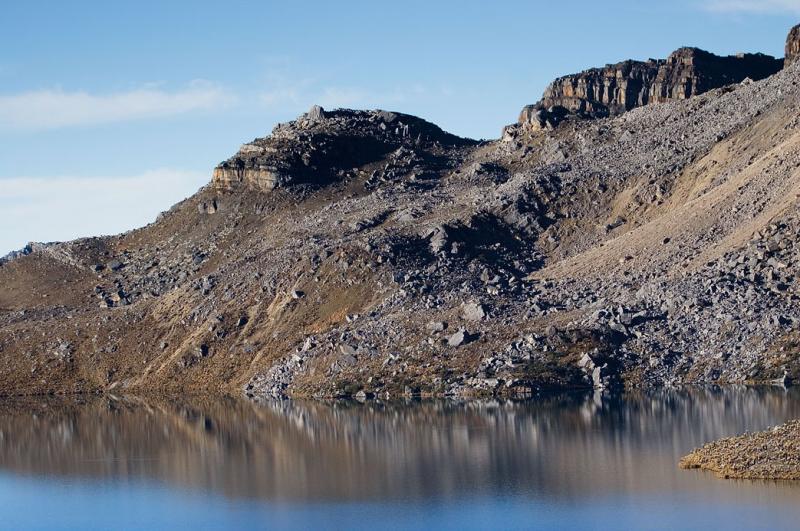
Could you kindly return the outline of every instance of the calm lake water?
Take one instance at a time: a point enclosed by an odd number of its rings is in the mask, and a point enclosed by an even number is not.
[[[523,402],[479,402],[335,403],[279,402],[257,405],[237,400],[106,398],[0,401],[0,529],[6,529],[407,529],[797,529],[800,524],[800,484],[719,480],[706,472],[678,470],[677,460],[694,447],[718,437],[767,427],[800,415],[800,393],[795,390],[734,388],[658,391],[614,397],[594,395],[564,395]]]

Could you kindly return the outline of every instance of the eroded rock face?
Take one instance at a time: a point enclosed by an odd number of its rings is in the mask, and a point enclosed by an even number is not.
[[[785,48],[785,66],[788,66],[794,62],[800,55],[800,23],[791,29],[788,35]]]
[[[330,184],[353,172],[371,170],[370,165],[379,163],[389,154],[402,147],[413,149],[422,153],[429,152],[440,146],[461,146],[472,142],[447,133],[429,122],[406,114],[383,111],[326,110],[316,105],[308,112],[293,122],[278,125],[269,137],[256,139],[242,146],[234,156],[214,168],[212,183],[215,189],[228,191],[243,187],[266,192],[289,184]]]
[[[555,80],[548,86],[538,107],[546,109],[555,106],[562,107],[572,112],[599,115],[615,114],[649,102],[651,90],[659,71],[661,63],[653,60],[647,62],[629,61],[631,60],[600,68],[591,69],[576,75],[566,76]]]
[[[770,76],[781,69],[783,61],[763,54],[740,54],[733,56],[723,57],[695,48],[679,48],[665,60],[651,59],[645,62],[629,60],[599,68],[590,69],[580,73],[559,78],[551,83],[538,103],[525,107],[519,117],[519,123],[536,127],[552,126],[568,113],[594,118],[620,114],[631,109],[652,103],[687,98],[727,85],[741,82],[747,78],[758,80]]]
[[[282,181],[282,177],[278,170],[271,168],[267,168],[247,167],[243,165],[234,164],[226,167],[222,165],[214,169],[212,176],[214,186],[220,189],[231,190],[239,187],[245,185],[258,190],[269,191],[277,187]]]

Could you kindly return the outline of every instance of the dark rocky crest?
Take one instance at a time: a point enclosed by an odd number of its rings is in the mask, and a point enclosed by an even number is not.
[[[401,147],[412,148],[422,153],[432,153],[443,147],[465,146],[474,142],[445,132],[434,124],[410,115],[385,111],[361,111],[340,109],[329,112],[316,105],[295,121],[278,125],[268,137],[260,138],[242,146],[236,154],[216,167],[213,173],[213,186],[221,190],[230,190],[243,186],[266,191],[290,184],[325,184],[340,180],[345,174],[381,161],[390,153]]]
[[[734,56],[722,57],[697,48],[683,47],[670,54],[666,60],[655,60],[641,61],[629,60],[599,68],[593,68],[579,73],[558,78],[549,85],[540,101],[523,109],[518,120],[520,125],[537,129],[554,126],[568,115],[596,118],[618,115],[631,109],[653,103],[684,99],[724,86],[741,82],[746,79],[759,80],[774,74],[782,68],[783,61],[764,54],[738,54]]]

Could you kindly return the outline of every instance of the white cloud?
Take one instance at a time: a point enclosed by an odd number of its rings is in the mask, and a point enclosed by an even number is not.
[[[384,107],[408,101],[412,95],[419,95],[425,92],[420,87],[407,88],[399,88],[384,92],[377,92],[355,87],[325,87],[317,96],[320,105],[331,108],[340,107],[366,108],[379,107]]]
[[[22,247],[29,241],[64,241],[80,237],[104,234],[114,234],[142,226],[154,220],[159,212],[190,195],[209,181],[209,176],[203,173],[169,169],[158,169],[133,176],[121,177],[88,177],[18,178],[0,179],[0,256]]]
[[[296,108],[304,103],[305,96],[314,84],[314,80],[310,78],[293,78],[283,72],[284,67],[271,69],[266,75],[265,84],[270,88],[258,94],[258,100],[264,107],[271,108],[284,108],[282,107]]]
[[[704,4],[704,8],[711,11],[729,13],[760,13],[764,14],[777,13],[787,13],[800,14],[800,0],[705,0]]]
[[[284,88],[276,89],[264,92],[259,95],[259,99],[261,103],[268,107],[272,107],[289,104],[299,104],[301,99],[300,93],[296,89]]]
[[[414,97],[423,95],[425,91],[422,87],[414,86],[383,91],[371,90],[355,87],[287,88],[277,88],[263,92],[258,96],[263,106],[270,108],[279,107],[290,107],[294,108],[299,106],[310,107],[315,104],[328,108],[349,107],[357,109],[367,109],[390,106],[409,101]]]
[[[194,81],[182,90],[170,92],[149,84],[131,91],[106,94],[92,94],[85,92],[69,92],[59,89],[31,91],[12,95],[0,95],[0,130],[32,130],[53,129],[71,126],[93,125],[174,115],[197,110],[206,110],[224,107],[232,101],[232,96],[220,87],[206,81]]]
[[[393,88],[388,90],[376,90],[353,86],[320,86],[320,84],[308,79],[292,82],[287,79],[281,78],[274,81],[272,88],[259,94],[259,99],[263,106],[270,108],[283,108],[301,113],[315,103],[327,108],[354,108],[358,109],[387,108],[418,99],[426,96],[426,88],[420,85]]]

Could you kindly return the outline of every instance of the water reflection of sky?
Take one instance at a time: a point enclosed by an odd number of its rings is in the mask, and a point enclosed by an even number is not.
[[[256,527],[272,524],[330,528],[334,516],[337,528],[367,527],[367,521],[383,529],[425,523],[417,527],[559,527],[558,522],[586,528],[670,528],[729,522],[736,527],[781,527],[800,520],[800,485],[722,481],[702,472],[678,470],[677,459],[694,447],[717,437],[763,428],[800,415],[800,394],[794,390],[742,389],[653,391],[619,398],[578,395],[557,396],[523,403],[482,402],[344,403],[283,402],[258,405],[235,400],[99,399],[2,402],[0,409],[0,515],[11,528],[28,528],[35,522],[87,528],[88,524],[119,518],[119,528],[157,527],[190,521],[205,529],[239,524]]]
[[[467,496],[459,500],[434,500],[354,502],[290,502],[232,499],[212,493],[174,489],[151,481],[116,481],[19,477],[0,474],[2,528],[18,530],[113,530],[322,529],[420,529],[549,529],[615,530],[632,529],[671,530],[684,529],[796,529],[797,511],[788,506],[778,510],[772,505],[723,501],[710,505],[686,494],[666,499],[635,495],[623,496],[609,495],[571,502],[519,496]]]

